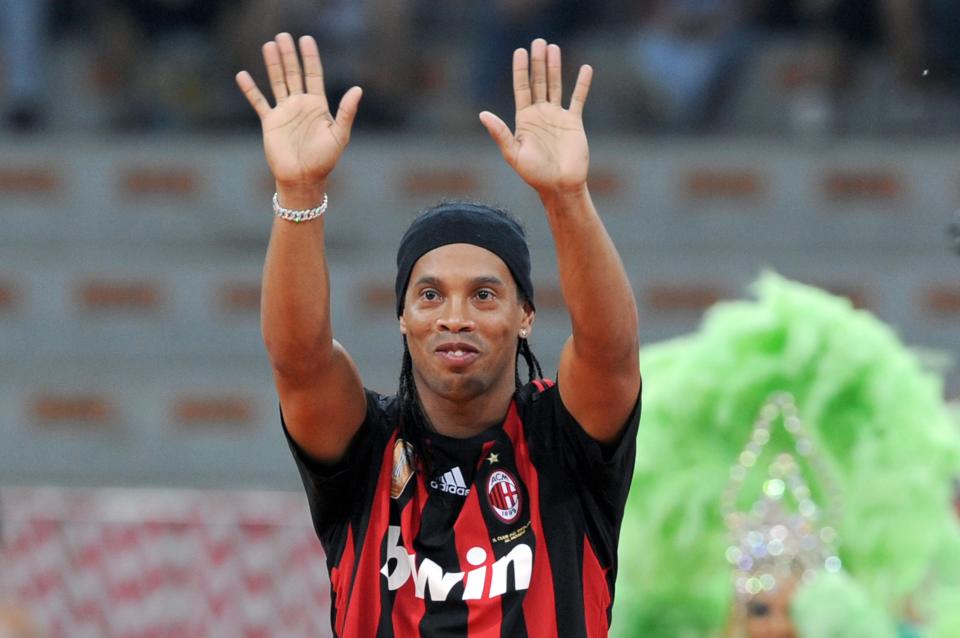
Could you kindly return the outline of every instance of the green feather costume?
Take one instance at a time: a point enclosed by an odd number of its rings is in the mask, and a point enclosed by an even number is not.
[[[960,525],[950,505],[953,477],[960,475],[960,431],[947,410],[940,379],[925,370],[889,327],[867,312],[853,309],[847,300],[769,273],[753,284],[758,300],[722,303],[711,309],[698,333],[645,348],[641,355],[644,384],[644,402],[634,479],[623,524],[613,634],[621,638],[706,638],[724,635],[734,603],[731,568],[724,556],[730,541],[719,504],[733,465],[748,439],[759,409],[773,392],[791,392],[808,433],[832,472],[843,501],[842,520],[833,522],[839,531],[843,573],[819,577],[796,592],[791,611],[802,638],[896,636],[893,619],[919,618],[926,638],[960,637]],[[767,448],[773,453],[791,448],[787,432],[774,430]],[[816,501],[826,488],[804,468]]]

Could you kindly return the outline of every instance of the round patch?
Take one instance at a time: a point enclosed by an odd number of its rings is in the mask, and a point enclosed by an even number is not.
[[[498,469],[490,474],[487,484],[487,495],[489,504],[499,519],[506,523],[512,523],[519,517],[521,502],[521,495],[517,481],[508,471]]]

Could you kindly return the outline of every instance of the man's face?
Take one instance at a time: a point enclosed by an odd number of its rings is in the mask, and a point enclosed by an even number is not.
[[[790,614],[790,606],[795,588],[795,584],[792,580],[783,583],[772,592],[763,592],[755,596],[746,603],[746,626],[748,638],[796,638],[797,635]]]
[[[513,389],[517,341],[521,329],[529,330],[533,321],[533,311],[520,300],[516,284],[506,264],[491,251],[471,244],[451,244],[436,248],[423,255],[414,265],[405,295],[403,314],[400,318],[401,331],[406,337],[420,394],[431,393],[446,400],[461,401],[469,400],[492,390]]]

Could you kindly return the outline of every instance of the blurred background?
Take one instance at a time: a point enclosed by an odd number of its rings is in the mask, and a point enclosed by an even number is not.
[[[539,311],[532,346],[551,371],[569,329],[557,284],[551,240],[537,199],[503,162],[475,116],[484,108],[511,119],[510,53],[539,35],[562,44],[569,86],[581,62],[597,71],[585,114],[591,145],[591,192],[630,273],[642,316],[641,340],[648,343],[692,331],[712,303],[746,295],[748,284],[765,268],[837,292],[878,315],[945,377],[945,399],[960,398],[960,21],[960,3],[950,0],[251,0],[0,0],[0,560],[0,620],[27,636],[328,636],[326,577],[295,469],[281,434],[269,366],[259,336],[259,276],[271,222],[272,181],[263,160],[257,119],[233,83],[236,71],[247,68],[266,87],[259,46],[279,31],[317,36],[332,100],[355,83],[365,90],[351,145],[333,176],[327,222],[335,333],[356,359],[368,387],[392,394],[399,372],[400,338],[393,314],[393,261],[399,236],[417,211],[443,197],[476,198],[509,208],[525,221],[532,244]]]

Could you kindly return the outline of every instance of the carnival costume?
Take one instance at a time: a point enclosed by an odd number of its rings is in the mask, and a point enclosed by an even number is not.
[[[893,330],[865,311],[852,308],[849,300],[767,273],[753,285],[758,301],[722,302],[709,311],[698,333],[645,348],[640,355],[644,377],[644,411],[638,435],[636,469],[621,533],[620,570],[612,629],[619,638],[703,638],[730,635],[731,613],[744,598],[776,587],[785,569],[799,582],[791,603],[791,618],[801,638],[887,638],[915,624],[924,638],[960,637],[960,525],[950,505],[953,478],[960,475],[960,431],[946,408],[941,383],[896,336]]]

